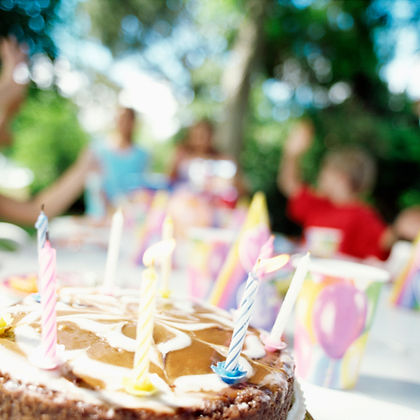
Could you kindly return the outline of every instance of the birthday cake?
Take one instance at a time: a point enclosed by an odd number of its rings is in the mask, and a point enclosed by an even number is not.
[[[134,360],[138,297],[138,291],[117,291],[112,295],[102,294],[92,289],[64,288],[59,293],[57,303],[58,352],[61,362],[54,370],[44,370],[37,367],[33,357],[40,342],[40,322],[41,306],[34,295],[27,296],[21,303],[11,306],[2,315],[0,326],[0,418],[33,419],[191,419],[302,419],[294,380],[294,363],[287,351],[267,353],[261,341],[259,330],[249,329],[239,361],[240,368],[247,372],[244,381],[235,385],[228,385],[211,369],[212,365],[225,360],[233,328],[233,321],[228,313],[205,304],[179,299],[158,299],[154,325],[149,378],[157,391],[153,395],[140,397],[129,394],[123,387],[124,378],[130,375]]]

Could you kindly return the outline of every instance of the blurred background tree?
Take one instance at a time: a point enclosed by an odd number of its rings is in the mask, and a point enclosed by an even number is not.
[[[420,202],[418,166],[420,162],[420,134],[418,117],[406,94],[391,94],[384,80],[383,68],[393,58],[396,30],[412,27],[420,34],[420,1],[410,0],[397,2],[386,0],[349,1],[343,0],[214,0],[203,2],[195,0],[107,0],[70,1],[59,6],[58,1],[35,1],[46,6],[50,13],[41,14],[46,24],[40,32],[54,43],[51,28],[65,24],[60,19],[63,7],[76,6],[74,17],[66,13],[67,19],[82,22],[78,36],[85,40],[97,40],[109,49],[115,60],[132,59],[139,67],[170,82],[180,102],[178,117],[184,124],[201,117],[210,117],[217,122],[219,146],[240,160],[253,189],[267,192],[275,229],[284,231],[290,228],[283,217],[285,202],[277,190],[275,180],[283,142],[292,123],[303,116],[310,116],[316,127],[316,142],[306,157],[304,167],[306,180],[314,182],[321,159],[327,148],[350,143],[362,145],[377,158],[380,175],[371,199],[389,221],[401,207]],[[27,16],[22,18],[22,9],[18,0],[6,0],[6,9],[1,2],[1,18],[15,14],[11,21],[32,19],[34,12],[25,10]],[[52,57],[55,49],[45,40],[43,50]],[[397,3],[403,6],[405,13],[395,13]],[[20,25],[26,37],[27,27]]]
[[[380,175],[371,199],[389,221],[401,207],[420,202],[420,179],[416,172],[420,161],[420,134],[418,119],[406,96],[391,94],[380,74],[381,67],[393,57],[394,42],[388,33],[392,28],[410,25],[418,28],[420,20],[420,3],[415,0],[409,1],[410,13],[397,19],[392,14],[393,3],[386,0],[355,1],[333,0],[266,0],[256,1],[216,0],[205,2],[187,1],[149,2],[104,2],[92,0],[83,4],[88,12],[92,23],[92,30],[117,56],[139,50],[146,52],[161,39],[176,45],[178,27],[189,24],[195,36],[195,42],[185,44],[175,49],[174,57],[189,71],[188,83],[194,97],[190,109],[196,117],[209,116],[219,122],[218,138],[221,146],[240,160],[254,190],[261,189],[268,193],[275,229],[287,230],[282,217],[285,203],[274,184],[282,145],[291,121],[306,114],[315,122],[317,142],[305,159],[305,177],[310,183],[315,179],[321,158],[327,148],[349,143],[362,145],[377,158]],[[164,62],[151,63],[151,68],[171,79]]]
[[[16,161],[31,169],[34,175],[34,181],[31,185],[31,193],[38,192],[58,178],[60,174],[68,168],[76,159],[81,149],[87,143],[87,135],[81,128],[77,118],[77,107],[68,99],[62,97],[54,90],[43,90],[35,89],[30,95],[14,123],[16,133],[13,146],[8,153]]]
[[[8,157],[32,170],[34,176],[34,180],[30,187],[30,193],[36,193],[51,183],[73,163],[82,147],[86,144],[87,136],[80,126],[77,116],[77,107],[71,100],[61,96],[54,85],[52,76],[45,72],[45,66],[53,67],[51,60],[57,56],[57,48],[53,34],[54,30],[61,20],[59,14],[61,0],[45,0],[23,1],[3,0],[0,5],[0,37],[13,36],[21,43],[25,45],[31,62],[32,81],[28,90],[27,98],[13,124],[14,138],[13,145],[3,151]]]
[[[31,1],[21,0],[2,0],[0,7],[0,37],[5,37],[11,35],[15,36],[19,42],[26,44],[29,50],[30,55],[37,53],[45,53],[52,58],[56,57],[57,49],[53,36],[53,31],[58,19],[58,12],[61,4],[61,0],[35,0]]]

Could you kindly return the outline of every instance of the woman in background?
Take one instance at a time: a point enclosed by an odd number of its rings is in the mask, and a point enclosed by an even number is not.
[[[170,178],[173,183],[188,182],[190,177],[189,172],[190,166],[194,159],[221,159],[222,155],[213,145],[214,128],[212,123],[208,120],[204,119],[199,121],[189,128],[185,139],[177,146],[173,163],[170,172]]]
[[[245,194],[246,190],[245,184],[238,165],[232,158],[223,154],[215,148],[213,143],[214,137],[214,128],[213,123],[206,119],[202,119],[189,128],[187,135],[183,142],[177,146],[174,159],[170,171],[170,180],[175,185],[184,185],[197,192],[204,192],[216,195],[230,202],[236,202],[237,198]]]

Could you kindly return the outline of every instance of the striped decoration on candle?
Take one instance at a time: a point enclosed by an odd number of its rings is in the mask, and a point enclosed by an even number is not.
[[[153,267],[146,269],[143,273],[141,286],[137,327],[136,346],[132,376],[124,379],[124,386],[127,392],[134,395],[141,396],[149,395],[155,391],[155,387],[150,381],[149,377],[150,355],[153,340],[154,318],[156,302],[157,286],[157,276]]]
[[[244,342],[247,332],[259,285],[259,280],[254,272],[250,272],[247,281],[244,293],[239,310],[238,318],[235,321],[235,325],[224,368],[228,371],[233,371],[238,368],[238,362],[240,354],[241,354]]]
[[[57,358],[57,335],[56,312],[56,251],[50,245],[49,241],[46,241],[43,248],[40,251],[39,263],[40,267],[39,273],[40,277],[41,313],[41,355],[40,365],[48,370],[56,367],[58,363]]]
[[[274,238],[270,237],[266,243],[261,247],[258,259],[253,269],[248,275],[243,296],[238,311],[238,316],[235,320],[234,324],[234,328],[226,359],[224,362],[220,362],[210,367],[222,380],[228,384],[234,384],[243,380],[246,376],[247,372],[240,369],[239,363],[239,358],[242,351],[248,328],[255,306],[255,302],[261,278],[264,274],[275,271],[285,265],[290,258],[286,255],[280,255],[276,257],[268,258],[272,255]]]
[[[37,235],[38,251],[45,246],[46,240],[47,242],[48,228],[48,219],[46,215],[43,210],[43,205],[42,208],[37,220],[35,224],[35,228],[37,229]]]

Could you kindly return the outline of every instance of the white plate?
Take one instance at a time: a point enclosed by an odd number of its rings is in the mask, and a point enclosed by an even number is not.
[[[305,399],[302,390],[296,378],[294,384],[294,402],[292,406],[289,411],[288,415],[287,420],[304,420],[306,411]]]

